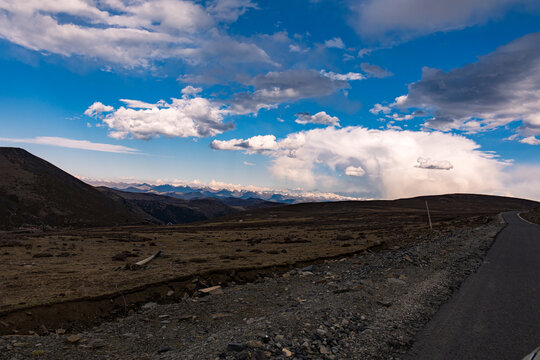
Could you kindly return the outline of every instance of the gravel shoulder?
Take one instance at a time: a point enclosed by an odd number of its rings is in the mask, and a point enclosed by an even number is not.
[[[373,252],[369,251],[349,257],[326,261],[300,269],[261,278],[249,284],[239,285],[233,283],[210,294],[200,293],[171,304],[148,303],[129,315],[90,329],[47,329],[48,335],[16,335],[0,337],[0,359],[18,360],[31,358],[52,359],[326,359],[400,359],[410,348],[415,334],[426,324],[469,274],[479,267],[495,236],[505,226],[499,218],[487,224],[467,229],[440,231],[420,238],[406,246]]]

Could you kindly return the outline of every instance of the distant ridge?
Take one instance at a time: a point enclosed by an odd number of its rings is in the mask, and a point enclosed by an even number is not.
[[[60,226],[97,226],[131,224],[141,222],[141,218],[104,195],[93,187],[81,181],[46,161],[20,148],[0,147],[0,229],[10,229],[25,226],[37,226],[41,225]]]
[[[160,224],[178,224],[209,219],[241,211],[282,205],[258,199],[212,198],[198,197],[192,200],[187,200],[144,192],[137,188],[131,188],[121,191],[104,187],[96,188],[76,178],[46,161],[20,148],[0,147],[0,230],[7,230],[25,227],[51,226],[56,227],[86,227],[143,224],[147,223]]]

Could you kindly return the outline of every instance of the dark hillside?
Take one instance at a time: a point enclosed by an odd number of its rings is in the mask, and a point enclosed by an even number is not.
[[[130,224],[142,222],[139,217],[105,196],[93,187],[81,181],[44,160],[35,156],[20,148],[0,147],[0,228],[9,229],[25,225],[34,226],[39,225],[62,226],[96,226]]]

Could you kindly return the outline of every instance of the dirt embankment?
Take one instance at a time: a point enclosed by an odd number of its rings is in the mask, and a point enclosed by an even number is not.
[[[88,330],[77,326],[49,329],[47,336],[0,337],[0,355],[10,359],[24,359],[38,353],[43,359],[214,359],[218,358],[233,359],[354,359],[358,358],[381,359],[399,358],[409,347],[414,335],[432,316],[467,276],[478,268],[495,235],[504,225],[495,221],[487,224],[474,227],[433,232],[404,243],[339,259],[322,261],[312,266],[296,268],[286,272],[285,267],[253,275],[253,282],[242,285],[233,280],[220,292],[205,296],[199,291],[172,303],[160,305],[150,301],[137,310],[129,311],[129,315]],[[190,283],[197,285],[206,279],[200,278]]]
[[[524,219],[530,222],[540,225],[540,207],[533,209],[519,214]]]

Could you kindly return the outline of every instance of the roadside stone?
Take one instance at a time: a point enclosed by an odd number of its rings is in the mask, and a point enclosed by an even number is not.
[[[219,286],[214,286],[206,288],[201,289],[198,291],[204,294],[215,295],[223,294],[223,292],[222,287],[218,285]]]
[[[228,343],[227,349],[230,351],[234,351],[239,352],[245,350],[247,346],[246,345],[246,344],[238,342]]]
[[[388,278],[387,281],[389,283],[399,285],[406,285],[406,281],[396,278],[391,277],[393,278]]]
[[[67,342],[72,343],[76,343],[80,341],[82,339],[77,335],[71,335],[66,338],[66,340]]]
[[[257,340],[251,340],[246,342],[246,345],[251,348],[261,348],[263,347],[263,343],[261,341]]]
[[[285,348],[282,349],[283,354],[287,357],[292,357],[292,355],[293,355],[291,351]]]

